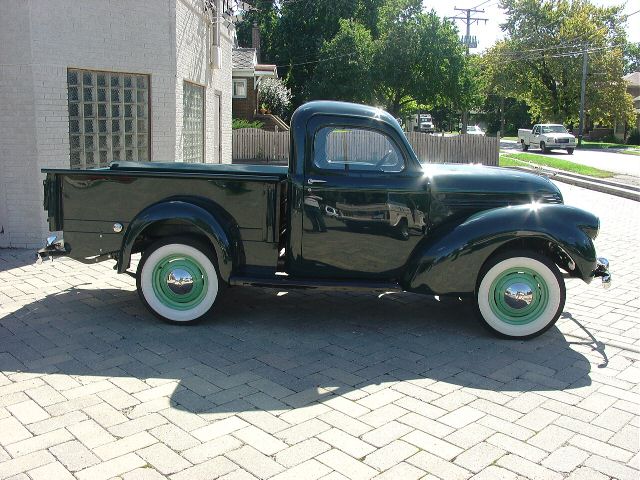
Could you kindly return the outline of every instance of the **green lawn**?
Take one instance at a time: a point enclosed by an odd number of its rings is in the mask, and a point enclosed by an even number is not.
[[[500,155],[500,166],[545,166],[569,172],[600,178],[606,178],[614,176],[614,173],[560,159],[535,154],[525,153],[509,153]]]
[[[583,149],[625,149],[640,150],[640,146],[634,145],[629,145],[617,143],[600,142],[594,141],[589,141],[583,140],[582,145],[578,148]]]

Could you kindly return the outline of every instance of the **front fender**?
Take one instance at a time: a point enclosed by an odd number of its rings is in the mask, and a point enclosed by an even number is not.
[[[487,259],[499,248],[510,242],[521,239],[538,239],[559,247],[569,255],[576,265],[573,274],[588,282],[592,279],[596,264],[596,253],[592,240],[598,234],[599,220],[595,215],[580,209],[560,204],[535,204],[503,207],[481,212],[470,217],[460,224],[443,227],[432,232],[416,247],[409,260],[403,281],[404,288],[410,291],[435,294],[466,294],[474,291],[480,270]]]
[[[218,261],[218,265],[222,279],[228,281],[233,266],[232,245],[230,239],[222,225],[214,215],[206,209],[198,205],[180,200],[170,200],[151,205],[138,214],[130,224],[125,234],[118,261],[118,273],[123,273],[128,267],[134,242],[145,229],[158,222],[165,221],[181,221],[192,224],[204,235],[208,238],[215,251]]]

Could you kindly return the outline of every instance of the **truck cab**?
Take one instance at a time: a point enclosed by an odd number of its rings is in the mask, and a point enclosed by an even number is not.
[[[596,259],[593,243],[600,221],[590,213],[564,205],[559,189],[546,178],[513,170],[478,166],[421,164],[395,118],[377,107],[319,100],[299,107],[292,117],[289,166],[114,162],[107,168],[80,170],[45,170],[45,204],[51,229],[64,237],[50,240],[39,256],[68,255],[84,263],[115,260],[117,272],[134,275],[140,298],[153,314],[169,322],[184,324],[207,318],[226,286],[263,286],[279,288],[352,289],[475,297],[480,320],[493,332],[503,336],[524,338],[542,333],[556,322],[564,304],[564,281],[559,269],[586,282],[597,276],[610,280],[607,264]],[[130,271],[133,254],[141,254],[135,273]]]

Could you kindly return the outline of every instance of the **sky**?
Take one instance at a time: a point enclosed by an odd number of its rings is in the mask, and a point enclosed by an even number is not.
[[[485,13],[475,13],[477,17],[488,18],[487,22],[472,23],[471,28],[471,35],[475,35],[478,39],[478,49],[472,49],[470,53],[480,53],[493,45],[497,39],[503,38],[499,25],[504,22],[504,15],[498,4],[498,0],[490,0],[478,8],[485,9]],[[473,8],[482,3],[484,0],[461,0],[457,1],[447,0],[422,0],[427,10],[433,9],[441,16],[464,16],[464,12],[456,12],[453,8]],[[629,19],[626,27],[629,42],[640,42],[640,12]],[[627,0],[624,12],[628,14],[640,9],[640,0]],[[625,4],[625,0],[592,0],[596,5],[609,6]],[[456,22],[460,31],[464,33],[466,26],[465,22],[458,20]]]

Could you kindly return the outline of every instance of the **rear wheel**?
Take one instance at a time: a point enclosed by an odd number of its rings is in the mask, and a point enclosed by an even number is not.
[[[529,145],[525,144],[524,140],[521,141],[521,146],[523,151],[527,151],[529,149]]]
[[[574,153],[574,148],[568,148],[567,151],[568,154],[571,155]]]
[[[137,270],[137,290],[142,301],[153,314],[166,321],[179,324],[193,323],[203,318],[212,308],[217,299],[222,282],[219,278],[214,254],[211,248],[204,244],[195,240],[174,238],[162,240],[153,244],[145,251]]]
[[[480,273],[476,290],[476,300],[477,312],[484,326],[497,335],[506,338],[521,339],[535,337],[545,332],[554,325],[564,308],[566,293],[564,281],[560,272],[556,265],[546,257],[530,251],[513,251],[498,255],[488,261]]]

